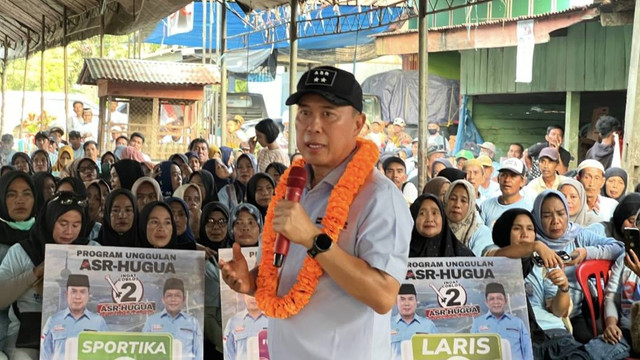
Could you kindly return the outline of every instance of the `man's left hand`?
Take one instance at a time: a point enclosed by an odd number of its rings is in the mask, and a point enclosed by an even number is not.
[[[274,210],[273,227],[274,231],[283,235],[292,242],[299,244],[309,249],[313,246],[313,241],[316,235],[320,234],[321,230],[313,223],[300,203],[284,200],[278,202]]]

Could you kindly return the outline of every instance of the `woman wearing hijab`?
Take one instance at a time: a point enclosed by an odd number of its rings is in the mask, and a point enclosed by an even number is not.
[[[2,176],[11,171],[15,171],[16,170],[14,166],[12,165],[5,165],[0,168],[0,176]]]
[[[103,217],[101,231],[97,241],[104,246],[110,246],[133,247],[137,243],[138,231],[138,212],[134,195],[128,189],[116,189],[111,192],[105,200]]]
[[[418,197],[409,208],[414,222],[411,239],[409,257],[436,257],[475,256],[473,252],[459,241],[455,236],[449,227],[447,219],[441,202],[434,194],[423,194]]]
[[[451,185],[445,194],[445,212],[451,229],[459,241],[466,246],[471,249],[476,256],[483,256],[484,252],[493,245],[490,229],[482,223],[482,220],[476,211],[476,194],[473,186],[465,180],[455,180]]]
[[[436,158],[431,165],[431,178],[435,178],[440,172],[441,171],[447,168],[454,168],[454,167],[448,159],[444,158]]]
[[[32,159],[33,171],[34,173],[41,172],[51,172],[51,161],[49,157],[49,153],[44,150],[36,150],[32,155]]]
[[[12,319],[5,351],[11,359],[21,358],[37,359],[40,340],[38,334],[40,330],[42,306],[42,286],[46,244],[98,245],[81,236],[87,224],[84,208],[86,201],[71,193],[64,192],[58,195],[45,206],[38,215],[37,220],[31,229],[27,238],[12,246],[0,266],[0,309],[14,303],[13,312],[20,315],[21,321]],[[16,343],[35,343],[35,348],[17,348]],[[18,333],[21,327],[26,327],[19,333],[24,333],[23,337],[19,339]]]
[[[205,170],[200,170],[192,173],[189,179],[189,183],[196,185],[200,189],[200,193],[202,197],[202,206],[203,206],[210,202],[214,201],[218,201],[217,190],[215,186],[215,181],[213,175],[209,171]]]
[[[255,206],[260,211],[263,220],[265,220],[268,207],[272,197],[275,193],[275,189],[276,185],[273,179],[267,173],[256,173],[249,181],[247,185],[247,202]]]
[[[154,178],[158,183],[160,187],[162,196],[167,197],[171,196],[178,187],[182,185],[182,172],[180,168],[177,164],[170,161],[165,161],[158,164],[154,167]]]
[[[84,184],[81,179],[73,177],[68,177],[60,180],[56,187],[56,193],[67,191],[65,192],[72,192],[80,196],[80,197],[87,198],[87,193],[86,188]]]
[[[118,160],[114,153],[110,151],[106,151],[100,159],[100,177],[109,183],[110,179],[110,172],[112,167],[114,163]]]
[[[463,171],[455,168],[446,168],[442,170],[436,175],[438,176],[446,178],[451,182],[453,182],[457,180],[464,180],[466,177],[466,172]]]
[[[567,201],[569,208],[570,221],[583,227],[589,227],[589,229],[601,235],[604,235],[604,227],[599,223],[603,220],[587,208],[586,193],[582,184],[576,180],[571,178],[567,178],[559,182],[558,190],[563,193]]]
[[[22,152],[16,152],[13,156],[11,160],[11,165],[13,165],[17,171],[21,171],[30,175],[34,174],[33,173],[33,168],[31,159],[26,153]]]
[[[262,148],[258,152],[257,156],[258,172],[265,172],[268,165],[274,162],[278,162],[289,166],[289,159],[285,151],[278,145],[276,141],[280,132],[277,124],[271,119],[267,118],[262,120],[256,124],[255,129],[256,137],[250,140],[250,151],[252,154],[257,141]]]
[[[278,182],[279,183],[280,178],[285,171],[289,168],[285,165],[281,163],[277,162],[272,162],[272,163],[268,165],[265,171],[265,172],[271,176],[277,186]]]
[[[573,339],[572,335],[566,329],[559,309],[568,314],[569,302],[569,297],[559,289],[568,288],[568,282],[560,267],[561,263],[555,264],[555,256],[552,260],[554,264],[547,264],[543,267],[535,266],[532,256],[534,249],[548,249],[540,241],[536,241],[536,234],[533,216],[529,211],[519,208],[514,208],[505,211],[495,222],[493,229],[493,239],[501,254],[495,256],[505,256],[511,258],[521,259],[523,275],[528,288],[532,289],[527,295],[527,306],[531,339],[533,346],[533,355],[513,354],[512,358],[523,359],[527,358],[544,359],[589,359],[582,345]],[[550,292],[556,292],[555,296],[550,299],[554,308],[547,306],[545,295]],[[543,281],[545,277],[542,272],[549,268],[553,269],[545,276],[551,281]]]
[[[67,167],[74,159],[73,151],[72,147],[68,145],[64,145],[58,149],[58,157],[56,162],[52,168],[52,172],[54,176],[61,176],[61,174],[66,174]]]
[[[131,189],[136,198],[138,209],[140,210],[144,208],[146,204],[156,201],[162,201],[163,199],[162,193],[159,185],[156,180],[150,177],[145,176],[138,179],[133,185]]]
[[[141,151],[138,150],[132,146],[127,146],[127,147],[123,149],[119,157],[119,158],[123,160],[126,159],[134,160],[140,163],[144,163],[145,161],[144,155],[143,155]]]
[[[98,179],[99,170],[98,166],[92,159],[88,158],[80,158],[82,159],[77,159],[72,162],[69,167],[69,172],[70,176],[81,179],[83,183],[87,184],[92,181]]]
[[[32,177],[36,191],[35,190],[36,206],[36,214],[46,203],[46,202],[54,196],[56,188],[56,184],[54,176],[50,173],[46,172],[38,172],[32,176]]]
[[[231,183],[230,175],[227,167],[222,164],[219,159],[208,159],[202,167],[203,170],[207,170],[213,175],[216,189],[221,189],[225,186]]]
[[[640,209],[640,194],[635,192],[623,196],[620,201],[613,214],[611,221],[602,223],[604,226],[606,236],[613,238],[624,243],[625,237],[624,227],[635,227],[637,222],[637,214]]]
[[[614,239],[601,236],[569,221],[569,207],[563,194],[556,190],[545,190],[535,198],[532,214],[535,221],[537,238],[543,242],[553,251],[564,251],[572,257],[571,261],[566,263],[564,270],[569,283],[570,296],[573,302],[573,310],[570,316],[574,331],[573,335],[580,343],[587,343],[592,337],[591,331],[582,312],[582,306],[583,292],[576,280],[575,267],[585,260],[597,259],[614,260],[624,251],[624,246]]]
[[[111,169],[110,185],[113,190],[122,188],[130,190],[136,180],[144,176],[139,162],[132,160],[127,159],[123,160],[120,160],[115,163]]]
[[[194,233],[197,237],[200,233],[200,221],[203,207],[202,202],[201,190],[197,185],[193,184],[186,184],[181,186],[174,192],[173,196],[182,199],[187,204],[189,212],[190,225]]]
[[[246,195],[246,186],[251,177],[257,172],[257,164],[253,155],[247,154],[242,154],[237,158],[235,166],[235,172],[236,176],[232,183],[227,185],[218,192],[219,201],[223,202],[230,208],[247,201]]]
[[[628,178],[627,172],[623,169],[616,167],[611,167],[605,171],[605,184],[602,190],[602,195],[613,199],[618,200],[626,193]]]
[[[194,233],[190,226],[189,211],[188,205],[181,199],[177,197],[168,197],[165,201],[170,207],[174,221],[176,225],[177,240],[179,244],[196,243],[196,241]]]
[[[227,231],[232,243],[236,242],[242,247],[257,246],[260,234],[262,233],[263,222],[262,217],[258,209],[254,206],[248,203],[242,203],[237,206],[231,211]]]
[[[227,146],[222,146],[220,147],[221,155],[221,159],[223,164],[228,168],[233,166],[233,149]]]
[[[432,194],[437,196],[442,203],[444,201],[444,197],[446,192],[450,187],[451,183],[446,177],[436,176],[427,182],[427,183],[423,189],[422,194]]]
[[[228,237],[228,232],[229,210],[222,202],[211,202],[203,207],[200,225],[200,236],[198,240],[199,243],[217,252],[219,248],[226,248],[230,247],[230,241]]]
[[[89,217],[90,227],[90,233],[89,238],[92,240],[96,240],[99,236],[101,227],[102,215],[101,209],[103,208],[103,200],[102,189],[100,185],[100,180],[94,180],[87,185],[88,203],[87,209]]]
[[[188,165],[190,168],[192,172],[198,171],[202,169],[202,163],[200,160],[199,155],[194,152],[190,151],[186,153],[186,156],[188,160]]]
[[[189,243],[179,244],[177,238],[177,228],[169,205],[160,201],[155,201],[146,205],[140,214],[138,241],[136,247],[146,248],[169,249],[195,250],[196,246],[195,242]]]

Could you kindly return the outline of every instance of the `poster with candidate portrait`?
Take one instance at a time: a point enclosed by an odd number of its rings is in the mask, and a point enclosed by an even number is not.
[[[171,360],[202,359],[204,304],[204,252],[196,251],[65,245],[47,244],[44,277],[41,344],[40,359],[53,360],[113,360],[118,359]]]
[[[237,293],[228,286],[225,282],[221,280],[220,291],[221,296],[224,355],[224,360],[269,360],[267,334],[268,318],[262,313],[253,297]],[[257,262],[258,247],[245,247],[241,249],[250,269],[254,268]],[[233,258],[232,249],[219,249],[219,259],[228,261]]]
[[[532,359],[532,353],[525,291],[520,260],[497,257],[477,258],[452,257],[448,258],[409,258],[407,277],[401,286],[391,319],[391,340],[394,360],[468,359],[501,360]]]

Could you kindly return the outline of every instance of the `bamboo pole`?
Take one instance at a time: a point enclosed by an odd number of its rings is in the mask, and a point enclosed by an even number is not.
[[[289,82],[290,95],[296,92],[297,76],[297,63],[298,47],[297,24],[298,0],[290,0],[290,6],[291,10],[290,17],[290,67]],[[296,150],[295,119],[296,117],[296,105],[294,105],[289,108],[288,150],[289,155],[295,154]]]
[[[22,95],[21,111],[20,124],[19,135],[19,139],[22,139],[23,125],[24,116],[25,108],[26,86],[26,82],[28,66],[28,59],[30,42],[30,38],[31,34],[29,29],[27,29],[26,49],[25,54],[25,62],[23,78]]]
[[[428,110],[427,106],[428,102],[427,98],[428,94],[428,31],[427,4],[427,0],[419,0],[419,52],[418,56],[419,66],[419,92],[418,96],[419,100],[418,136],[419,154],[420,163],[418,177],[419,189],[423,189],[428,179],[427,168],[427,141],[428,137],[427,132],[427,128]]]
[[[40,108],[41,112],[40,113],[41,119],[40,126],[40,130],[43,130],[44,110],[44,103],[45,99],[44,94],[44,75],[45,77],[44,71],[45,67],[44,66],[44,54],[46,49],[45,38],[45,30],[46,32],[45,23],[45,17],[43,14],[42,18],[41,39],[41,47],[40,76],[40,87],[41,93]]]
[[[64,105],[66,125],[66,134],[68,137],[68,132],[72,130],[72,125],[71,118],[69,114],[69,95],[68,72],[68,65],[67,36],[68,28],[67,9],[68,8],[64,7],[63,16],[63,48],[64,88]]]
[[[226,13],[226,0],[223,0],[221,10],[221,31],[220,38],[221,44],[220,48],[221,52],[221,59],[220,63],[221,69],[220,94],[220,111],[221,117],[220,121],[221,127],[221,141],[220,146],[226,146],[227,102],[227,71],[225,55],[226,49],[227,20]]]
[[[7,85],[6,87],[8,60],[8,53],[9,49],[8,42],[8,37],[9,36],[5,35],[3,47],[4,47],[2,74],[1,102],[0,108],[0,131],[4,132],[5,114],[6,95],[6,91]]]

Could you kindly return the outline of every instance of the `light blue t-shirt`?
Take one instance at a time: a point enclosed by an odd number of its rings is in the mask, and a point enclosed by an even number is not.
[[[84,314],[77,319],[75,319],[68,308],[56,313],[49,318],[43,328],[41,335],[41,348],[40,359],[65,360],[65,344],[67,339],[77,337],[80,332],[88,330],[91,331],[108,331],[107,325],[104,319],[99,315],[85,309]]]
[[[630,330],[632,322],[631,311],[634,303],[640,301],[640,278],[632,270],[625,266],[624,261],[624,253],[616,260],[611,269],[611,275],[607,283],[605,301],[604,300],[606,317],[612,316],[618,318],[618,323],[621,328]]]
[[[530,303],[535,316],[536,321],[542,330],[561,329],[566,329],[564,324],[561,318],[548,311],[546,307],[546,300],[551,299],[556,295],[558,289],[556,285],[546,278],[543,278],[542,267],[534,266],[525,279],[525,291]]]
[[[473,234],[469,242],[468,246],[477,257],[481,257],[488,250],[494,247],[494,243],[492,237],[491,231],[488,227],[484,225],[480,225]]]
[[[491,229],[492,229],[495,222],[503,213],[510,209],[516,208],[520,208],[531,211],[533,207],[533,203],[523,196],[521,200],[514,203],[506,205],[501,204],[499,200],[500,196],[496,196],[488,199],[483,202],[480,206],[481,212],[481,216],[485,225]]]
[[[439,332],[435,324],[429,319],[416,315],[410,323],[408,323],[398,314],[391,318],[391,344],[393,356],[392,360],[401,360],[401,344],[403,341],[410,340],[413,335],[417,333],[426,334],[434,334]]]
[[[323,359],[389,359],[391,355],[389,336],[390,332],[390,313],[379,315],[371,308],[348,294],[325,272],[320,278],[315,292],[308,303],[298,314],[287,319],[269,319],[269,352],[274,359],[302,359],[306,360]],[[373,170],[351,204],[345,228],[340,234],[337,244],[344,251],[367,262],[369,266],[381,270],[400,282],[405,281],[409,247],[413,222],[406,202],[401,193],[394,184],[381,173]],[[306,184],[300,203],[310,218],[319,226],[325,214],[329,196],[346,168],[348,160],[340,164],[312,189]],[[284,296],[296,281],[302,262],[308,256],[306,247],[292,243],[282,270],[277,295]]]
[[[495,316],[490,312],[489,312],[474,319],[470,333],[495,333],[499,334],[501,338],[509,341],[511,346],[512,359],[533,360],[533,354],[530,333],[527,327],[521,319],[511,314],[505,313],[499,318]]]

